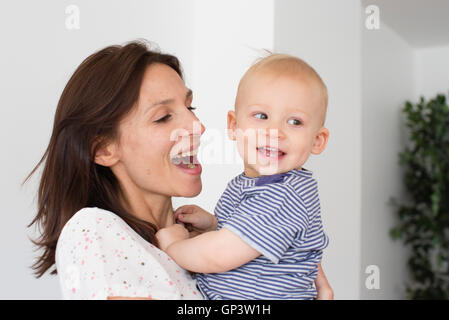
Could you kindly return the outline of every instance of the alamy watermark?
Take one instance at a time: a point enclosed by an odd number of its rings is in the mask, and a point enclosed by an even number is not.
[[[76,5],[68,5],[65,9],[66,17],[65,21],[65,25],[66,29],[71,30],[79,30],[80,28],[80,10],[78,6]]]
[[[365,20],[365,27],[369,30],[376,30],[380,29],[380,11],[378,6],[374,5],[370,5],[365,8],[365,12],[367,16]]]
[[[378,266],[376,265],[368,265],[365,270],[365,274],[369,274],[368,275],[365,280],[365,287],[370,290],[376,289],[380,289],[380,270]]]
[[[279,149],[279,130],[271,128],[269,129],[259,129],[250,128],[245,130],[239,129],[222,131],[217,129],[208,129],[202,136],[201,131],[201,124],[198,122],[194,122],[192,131],[180,128],[173,130],[170,135],[170,141],[177,141],[170,150],[170,155],[174,164],[186,163],[198,164],[196,163],[209,164],[240,164],[243,158],[247,164],[253,165],[257,164],[261,174],[272,174],[277,172],[280,158],[283,154],[283,151]],[[195,156],[192,162],[191,156]],[[200,138],[201,140],[201,149],[200,146]]]

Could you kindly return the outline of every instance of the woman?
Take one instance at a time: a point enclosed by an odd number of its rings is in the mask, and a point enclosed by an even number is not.
[[[37,276],[41,276],[55,264],[52,274],[58,273],[64,298],[85,299],[143,298],[148,299],[202,299],[190,274],[175,264],[165,253],[158,249],[155,234],[158,229],[174,224],[171,196],[193,197],[201,192],[201,167],[189,152],[195,152],[204,128],[192,111],[192,92],[184,84],[180,65],[176,57],[151,51],[141,42],[132,42],[124,46],[110,46],[88,57],[77,69],[65,87],[57,107],[51,139],[44,156],[30,175],[45,161],[38,193],[38,212],[31,224],[39,224],[42,229],[41,237],[33,242],[44,251],[33,266]],[[180,159],[180,154],[189,156]]]

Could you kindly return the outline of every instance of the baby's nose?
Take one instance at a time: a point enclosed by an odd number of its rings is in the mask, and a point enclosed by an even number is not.
[[[265,136],[270,139],[281,139],[285,138],[285,134],[284,133],[280,128],[276,127],[272,127],[265,129]]]

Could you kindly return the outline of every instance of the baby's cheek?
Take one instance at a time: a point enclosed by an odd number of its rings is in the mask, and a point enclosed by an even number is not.
[[[236,140],[238,145],[237,145],[239,153],[244,162],[250,164],[256,164],[257,158],[256,159],[257,153],[256,155],[257,151],[251,138],[246,136],[243,136]]]
[[[299,149],[299,153],[296,155],[295,160],[296,163],[301,166],[306,162],[310,155],[310,151],[308,148],[304,148]]]

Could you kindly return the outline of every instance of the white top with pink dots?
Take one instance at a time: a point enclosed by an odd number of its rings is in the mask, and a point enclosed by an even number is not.
[[[64,299],[105,299],[109,296],[146,297],[157,299],[202,299],[201,293],[196,289],[196,282],[187,271],[178,266],[171,258],[162,251],[142,238],[122,219],[112,212],[97,208],[83,208],[74,215],[65,225],[58,240],[56,251],[56,265]]]

